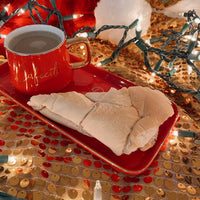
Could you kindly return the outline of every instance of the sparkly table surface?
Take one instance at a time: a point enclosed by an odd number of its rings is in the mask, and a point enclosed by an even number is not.
[[[119,172],[103,161],[62,135],[54,129],[38,119],[4,96],[0,96],[0,155],[9,155],[9,162],[5,164],[0,164],[0,189],[5,192],[17,197],[32,200],[69,200],[73,199],[80,200],[93,200],[93,191],[96,180],[100,180],[102,190],[103,200],[161,200],[198,200],[200,195],[200,145],[194,143],[193,138],[181,138],[176,135],[179,130],[189,130],[199,134],[200,130],[199,104],[192,96],[178,93],[170,88],[161,80],[154,77],[145,69],[141,53],[133,46],[131,46],[121,52],[117,59],[113,62],[103,67],[104,69],[129,80],[137,84],[153,88],[158,89],[164,93],[177,104],[179,112],[179,118],[156,158],[148,169],[140,175],[129,175]],[[99,61],[104,59],[111,54],[115,46],[103,40],[96,39],[91,41],[92,55],[92,63],[96,65]],[[178,22],[173,19],[154,13],[152,16],[152,21],[151,28],[146,36],[158,34],[159,20],[169,25],[169,22],[174,30],[179,27],[175,24],[185,23],[181,18]],[[175,80],[182,84],[188,84],[198,85],[198,79],[194,77],[191,82],[184,70],[180,70],[177,74]]]

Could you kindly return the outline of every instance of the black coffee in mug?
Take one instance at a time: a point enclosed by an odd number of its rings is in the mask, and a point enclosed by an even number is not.
[[[23,33],[15,37],[11,40],[9,44],[9,48],[13,51],[24,54],[36,54],[40,53],[45,52],[58,46],[62,40],[61,39],[58,35],[48,31],[33,31],[29,32]]]

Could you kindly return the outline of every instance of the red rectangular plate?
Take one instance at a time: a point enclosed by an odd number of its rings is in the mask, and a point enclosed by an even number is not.
[[[155,158],[168,135],[176,120],[178,115],[178,111],[176,106],[172,101],[172,106],[174,110],[174,115],[168,119],[160,126],[157,140],[154,146],[145,152],[138,150],[134,152],[129,155],[124,154],[120,156],[115,155],[109,148],[94,138],[89,137],[82,134],[78,132],[68,128],[60,125],[48,119],[42,115],[38,112],[34,111],[31,107],[27,105],[28,100],[30,99],[30,95],[25,95],[19,92],[11,85],[9,77],[9,73],[8,64],[6,63],[0,66],[0,92],[28,111],[66,136],[103,160],[118,170],[128,174],[139,174],[146,170]],[[126,87],[135,86],[134,84],[126,80],[115,75],[105,71],[90,64],[88,66],[78,69],[74,70],[73,76],[73,80],[70,85],[60,92],[75,91],[83,93],[94,91],[108,91],[112,87],[119,89],[122,87]],[[73,60],[76,60],[75,56],[70,58]]]

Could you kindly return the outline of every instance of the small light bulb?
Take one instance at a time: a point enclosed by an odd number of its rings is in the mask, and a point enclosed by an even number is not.
[[[173,131],[173,133],[171,133],[175,136],[178,136],[178,131]]]
[[[193,70],[191,66],[189,64],[188,67],[188,74],[190,75],[191,74]]]
[[[82,45],[81,44],[80,49],[84,49],[84,45]]]
[[[200,18],[196,17],[194,20],[195,23],[199,24],[200,22]]]
[[[8,12],[10,4],[8,4],[8,5],[3,8]]]
[[[4,38],[5,40],[6,36],[7,35],[2,34],[0,34],[0,38]]]
[[[79,18],[83,16],[82,14],[74,14],[73,17],[73,19],[75,19]]]
[[[21,8],[19,12],[19,15],[24,13],[25,11],[25,10]]]
[[[99,63],[98,62],[97,67],[101,67],[102,65],[103,64]]]
[[[83,37],[87,38],[88,37],[88,33],[84,32],[86,33],[78,33],[77,36],[79,37]]]

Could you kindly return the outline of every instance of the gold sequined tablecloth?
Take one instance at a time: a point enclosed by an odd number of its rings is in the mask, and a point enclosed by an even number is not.
[[[164,93],[177,104],[179,112],[179,117],[174,127],[171,131],[168,138],[165,142],[156,158],[148,169],[140,175],[128,175],[118,171],[106,163],[61,134],[60,133],[2,95],[0,97],[0,155],[9,155],[9,162],[5,164],[0,164],[0,190],[10,194],[19,198],[24,198],[30,200],[93,200],[93,191],[96,180],[100,180],[102,190],[103,200],[183,200],[200,200],[200,145],[194,143],[194,139],[190,138],[181,138],[177,136],[179,129],[188,130],[200,134],[200,130],[199,126],[200,120],[200,107],[198,102],[191,95],[178,93],[168,86],[161,80],[153,76],[145,69],[142,53],[133,45],[121,51],[117,59],[102,68],[129,80],[137,84],[153,88],[158,89]],[[186,22],[182,19],[177,19],[169,18],[161,14],[152,13],[151,26],[148,33],[145,37],[155,37],[160,34],[160,30],[166,28],[177,29]],[[116,47],[108,42],[98,39],[91,40],[92,56],[92,63],[96,65],[99,61],[104,59],[109,56]],[[174,81],[178,81],[180,85],[184,83],[189,87],[192,81],[193,86],[199,85],[199,80],[194,76],[189,76],[185,73],[184,64],[181,60],[178,64],[184,66],[178,72]]]

